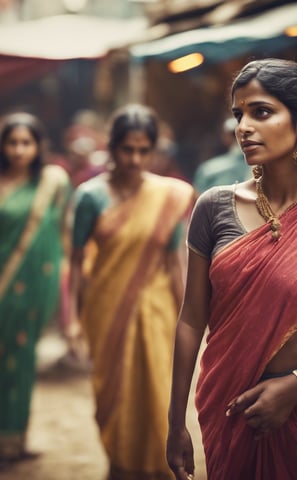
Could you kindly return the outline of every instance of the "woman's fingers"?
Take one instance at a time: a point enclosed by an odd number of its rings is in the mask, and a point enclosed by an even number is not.
[[[249,418],[248,418],[246,423],[251,427],[255,429],[261,429],[262,431],[262,420],[260,416],[253,416]]]
[[[173,472],[175,476],[176,480],[192,480],[194,472],[194,454],[193,447],[190,435],[186,428],[183,431],[177,434],[171,431],[168,436],[166,453],[168,465]]]
[[[263,390],[263,386],[260,384],[245,392],[237,397],[228,404],[228,408],[226,412],[227,417],[244,411],[253,405],[257,400],[261,394]]]
[[[190,445],[184,454],[184,467],[186,472],[188,472],[188,475],[193,475],[194,471],[194,453],[192,445]]]
[[[184,467],[179,465],[169,464],[170,469],[172,470],[177,480],[186,480],[187,475],[184,469]]]
[[[194,478],[194,468],[188,469],[185,465],[185,467],[182,466],[177,468],[178,476],[175,477],[178,479],[185,480],[193,480]],[[176,475],[176,473],[174,474]]]
[[[193,456],[191,459],[189,456],[189,460],[185,459],[184,464],[185,465],[176,464],[169,462],[169,466],[173,472],[177,480],[193,480],[194,476],[194,465]]]

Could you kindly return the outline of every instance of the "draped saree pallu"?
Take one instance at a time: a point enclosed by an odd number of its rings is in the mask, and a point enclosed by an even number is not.
[[[16,458],[22,454],[25,447],[25,436],[28,423],[31,393],[34,380],[34,349],[41,330],[55,308],[58,292],[59,266],[62,252],[59,231],[60,218],[58,205],[54,202],[57,192],[56,174],[55,169],[45,168],[40,180],[31,180],[0,200],[0,365],[0,458]]]
[[[169,400],[171,357],[177,310],[170,286],[170,280],[164,266],[163,256],[172,233],[188,209],[192,198],[192,188],[186,184],[152,176],[145,180],[137,196],[109,209],[100,217],[97,231],[99,247],[99,253],[91,276],[85,289],[85,297],[83,301],[83,321],[89,340],[94,367],[93,380],[96,402],[96,417],[102,440],[111,463],[110,478],[125,480],[168,480],[172,479],[165,457],[165,446],[167,431],[167,410]]]
[[[297,330],[297,237],[296,233],[297,221],[297,208],[296,206],[281,216],[281,238],[277,241],[272,240],[270,226],[265,225],[231,243],[214,257],[210,270],[212,289],[210,328],[206,349],[202,357],[201,372],[197,385],[196,404],[198,410],[206,459],[209,480],[292,480],[296,478],[297,427],[297,412],[295,407],[286,423],[279,429],[256,441],[252,430],[244,421],[241,415],[230,417],[225,416],[228,403],[237,396],[258,383],[268,362]]]

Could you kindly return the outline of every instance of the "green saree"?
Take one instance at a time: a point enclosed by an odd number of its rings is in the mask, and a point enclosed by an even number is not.
[[[35,347],[43,327],[50,318],[57,304],[59,284],[59,273],[62,250],[60,231],[61,217],[65,204],[66,194],[68,190],[68,178],[60,167],[47,166],[43,171],[39,179],[30,181],[16,189],[13,193],[0,198],[0,393],[0,458],[13,458],[19,456],[24,448],[24,440],[29,418],[30,402],[35,373]]]

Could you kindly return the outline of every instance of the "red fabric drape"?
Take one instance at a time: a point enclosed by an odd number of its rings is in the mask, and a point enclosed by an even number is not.
[[[64,61],[58,60],[53,60],[34,58],[18,57],[12,56],[0,55],[0,91],[2,94],[10,91],[24,84],[40,77],[51,71],[56,69]]]
[[[198,383],[196,399],[206,456],[209,480],[291,480],[296,477],[296,467],[293,460],[296,456],[297,448],[297,408],[293,412],[283,427],[258,441],[254,441],[253,430],[246,425],[241,415],[226,418],[225,413],[229,402],[241,393],[257,384],[267,363],[297,329],[297,237],[296,233],[297,219],[297,206],[282,216],[281,238],[277,241],[273,241],[268,224],[232,243],[214,258],[210,271],[213,292],[211,304],[210,329],[207,346],[202,358],[201,373]]]

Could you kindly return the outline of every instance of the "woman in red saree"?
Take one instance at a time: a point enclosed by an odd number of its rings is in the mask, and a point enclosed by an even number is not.
[[[232,91],[232,110],[237,121],[236,136],[248,164],[254,167],[255,179],[232,186],[214,187],[200,196],[193,213],[188,235],[189,256],[186,290],[176,332],[173,379],[169,419],[170,428],[167,446],[167,459],[178,480],[190,479],[194,473],[193,446],[185,424],[185,411],[196,358],[204,332],[208,325],[207,345],[202,357],[201,370],[197,384],[196,403],[205,453],[208,480],[294,480],[296,476],[297,422],[297,276],[296,238],[297,216],[297,63],[273,58],[251,62],[246,65],[234,80]]]

